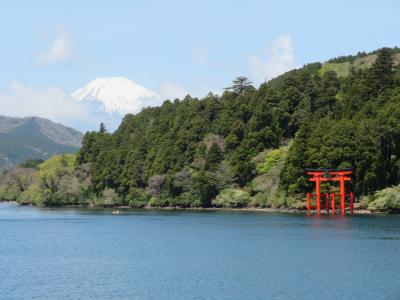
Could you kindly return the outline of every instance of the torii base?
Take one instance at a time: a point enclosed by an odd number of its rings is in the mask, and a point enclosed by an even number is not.
[[[331,212],[334,215],[337,211],[344,215],[347,211],[353,214],[354,208],[354,197],[353,193],[343,194],[345,195],[333,193],[331,194],[326,193],[323,198],[324,198],[323,204],[320,197],[318,199],[317,194],[313,194],[307,193],[307,200],[306,204],[307,212],[310,213],[314,210],[317,214],[321,213],[321,208],[327,213]]]

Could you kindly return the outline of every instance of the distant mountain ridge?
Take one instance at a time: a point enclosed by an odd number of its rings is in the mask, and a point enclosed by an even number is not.
[[[4,116],[0,116],[0,169],[12,167],[28,159],[34,158],[41,159],[46,159],[56,154],[65,153],[74,153],[79,149],[83,136],[81,132],[68,127],[61,124],[55,123],[47,119],[36,117],[29,117],[21,118]]]

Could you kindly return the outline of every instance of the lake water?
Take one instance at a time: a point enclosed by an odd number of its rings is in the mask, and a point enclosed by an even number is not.
[[[128,211],[123,215],[112,215],[110,210],[46,209],[18,206],[13,204],[0,204],[0,299],[351,299],[400,299],[400,215],[374,216],[335,216],[307,217],[302,214],[281,214],[275,213],[176,211]]]

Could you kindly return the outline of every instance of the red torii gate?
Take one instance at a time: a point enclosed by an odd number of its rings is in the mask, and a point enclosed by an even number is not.
[[[354,207],[354,196],[352,192],[348,194],[345,193],[345,181],[351,181],[351,176],[353,172],[353,168],[346,168],[344,169],[306,169],[306,173],[312,177],[308,180],[311,182],[315,182],[316,186],[316,193],[314,194],[307,193],[307,211],[310,212],[312,208],[316,209],[316,213],[320,213],[321,209],[321,200],[320,183],[330,181],[339,181],[340,185],[340,206],[341,212],[343,215],[348,207],[352,214]],[[335,203],[335,197],[339,196],[334,193],[330,195],[331,202],[329,206],[329,194],[326,193],[325,196],[326,200],[325,204],[327,213],[331,207],[333,214],[335,211],[336,206]],[[315,195],[315,201],[316,203],[313,207],[311,204],[311,197]],[[349,204],[350,205],[346,206],[346,197],[349,197]]]

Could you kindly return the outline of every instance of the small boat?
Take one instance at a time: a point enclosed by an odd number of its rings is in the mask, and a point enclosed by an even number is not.
[[[118,210],[114,210],[113,209],[112,214],[119,214],[122,213]]]

